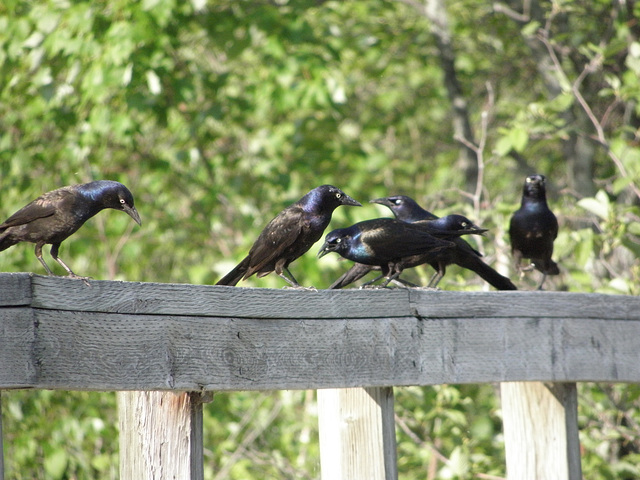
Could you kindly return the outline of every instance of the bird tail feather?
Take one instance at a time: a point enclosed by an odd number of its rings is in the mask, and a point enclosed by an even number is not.
[[[478,257],[468,257],[463,263],[459,263],[459,265],[473,271],[495,288],[499,290],[517,290],[517,288],[510,279],[502,275],[485,263]]]
[[[248,256],[242,261],[221,279],[215,285],[220,285],[235,286],[238,282],[244,278],[247,272],[249,264],[249,258]]]
[[[6,231],[4,233],[0,233],[0,251],[3,251],[16,244],[16,243]]]

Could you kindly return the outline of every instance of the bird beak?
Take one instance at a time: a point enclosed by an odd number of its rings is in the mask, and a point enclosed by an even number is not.
[[[392,206],[391,201],[387,198],[383,197],[383,198],[372,199],[369,203],[374,203],[390,207]]]
[[[320,258],[331,252],[330,246],[327,241],[322,246],[317,255],[317,258]]]
[[[140,216],[138,212],[135,207],[130,207],[127,205],[123,205],[123,209],[137,224],[141,226],[142,224]]]
[[[362,206],[362,204],[342,192],[344,194],[343,195],[340,200],[342,205],[353,206]]]
[[[468,234],[472,234],[484,236],[484,232],[488,232],[488,229],[481,228],[476,225],[472,225],[467,231]]]

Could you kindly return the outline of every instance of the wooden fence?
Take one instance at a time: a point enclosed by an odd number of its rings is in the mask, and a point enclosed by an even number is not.
[[[174,284],[92,281],[90,288],[80,281],[27,274],[0,274],[0,389],[45,389],[119,391],[121,479],[203,479],[202,406],[215,391],[294,389],[318,389],[321,472],[323,480],[397,479],[393,407],[393,386],[500,382],[509,479],[581,479],[575,381],[640,382],[640,299],[635,297],[551,292],[459,292],[406,289],[320,291],[280,290]]]

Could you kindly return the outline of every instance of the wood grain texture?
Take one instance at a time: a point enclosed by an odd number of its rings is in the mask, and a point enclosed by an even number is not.
[[[397,468],[393,387],[381,388],[318,389],[318,408],[321,461],[321,479],[326,480],[397,480],[398,476]]]
[[[0,390],[0,480],[4,480],[4,454],[3,443],[2,412],[2,400],[1,396],[2,392]]]
[[[214,391],[294,389],[515,381],[601,381],[640,382],[640,365],[637,345],[640,323],[635,321],[579,319],[495,319],[489,318],[424,320],[413,318],[330,320],[322,319],[290,320],[242,319],[113,314],[36,310],[36,332],[29,369],[22,367],[9,376],[15,379],[26,370],[24,382],[36,388],[108,390],[157,390]]]
[[[542,292],[452,292],[399,289],[324,291],[252,289],[231,287],[92,281],[90,286],[70,278],[0,275],[3,282],[13,281],[33,291],[31,307],[0,306],[0,358],[7,367],[0,370],[0,388],[21,387],[93,390],[253,390],[391,386],[516,381],[589,381],[640,382],[640,354],[635,343],[640,333],[640,297]]]
[[[590,294],[563,292],[537,291],[500,291],[478,292],[428,291],[419,289],[409,289],[411,314],[429,318],[491,317],[496,318],[582,318],[605,319],[640,320],[640,298],[620,295]]]
[[[395,316],[398,309],[408,311],[408,292],[400,289],[375,292],[371,290],[347,290],[343,291],[246,288],[219,286],[99,281],[90,281],[90,287],[81,282],[71,279],[35,276],[33,280],[34,288],[33,306],[39,308],[96,312],[167,315],[208,316],[243,318],[373,318]]]
[[[192,438],[202,439],[202,419],[201,415],[202,403],[189,393],[159,392],[118,392],[118,399],[120,434],[120,478],[125,479],[155,480],[170,479],[203,480],[202,441],[193,443]]]
[[[0,388],[28,388],[37,383],[34,350],[36,325],[35,327],[34,311],[28,307],[9,307],[0,309]]]
[[[33,275],[33,306],[38,308],[95,312],[166,315],[207,316],[242,318],[376,318],[418,316],[429,318],[470,318],[479,317],[506,318],[517,317],[625,319],[640,320],[640,298],[620,295],[580,294],[565,292],[511,291],[463,292],[397,288],[393,289],[376,289],[306,290],[251,288],[199,285],[101,281],[92,280],[89,287],[81,281],[67,278]]]
[[[558,480],[581,480],[580,447],[578,433],[577,408],[577,391],[575,383],[559,383],[548,385],[541,382],[510,382],[501,384],[501,395],[506,454],[507,477],[517,479]]]
[[[32,274],[26,273],[0,273],[0,307],[15,306],[25,306],[32,304],[31,287],[31,282]]]

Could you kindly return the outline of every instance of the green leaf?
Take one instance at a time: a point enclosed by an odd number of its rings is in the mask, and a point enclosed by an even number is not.
[[[637,242],[630,239],[631,238],[624,237],[622,240],[622,244],[635,255],[636,258],[640,258],[640,243]]]
[[[68,460],[68,456],[65,450],[61,449],[57,449],[47,455],[44,461],[44,468],[47,473],[51,478],[56,479],[60,479],[64,476],[67,466]]]
[[[463,478],[467,476],[469,472],[470,468],[470,460],[468,452],[464,451],[462,447],[458,446],[453,450],[449,459],[449,465],[451,469],[453,474],[457,477]]]
[[[604,220],[608,220],[610,213],[610,202],[606,192],[601,190],[596,194],[595,198],[593,197],[584,198],[578,201],[578,205],[582,208],[594,214],[600,218]]]
[[[538,31],[540,27],[540,23],[536,21],[532,21],[528,23],[521,29],[522,36],[530,36],[535,35]]]
[[[510,136],[504,135],[499,138],[496,142],[494,149],[496,153],[501,156],[505,156],[509,154],[509,153],[513,148],[512,142]]]
[[[524,151],[527,146],[529,138],[528,133],[524,128],[517,127],[510,130],[509,136],[513,149],[520,153]]]

